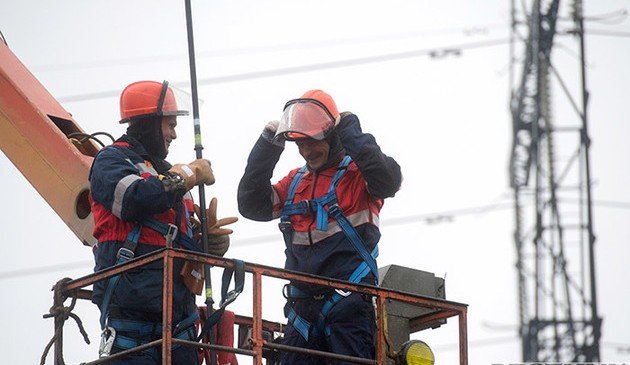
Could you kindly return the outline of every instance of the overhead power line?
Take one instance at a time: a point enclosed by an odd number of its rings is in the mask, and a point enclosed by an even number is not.
[[[588,31],[585,35],[609,36],[614,37],[623,37],[625,38],[630,37],[630,32],[624,31],[603,30],[599,30],[593,29],[595,30],[588,30]]]
[[[403,216],[386,219],[381,222],[382,227],[406,225],[411,224],[425,224],[429,225],[445,223],[453,223],[458,216],[475,215],[482,215],[494,211],[512,209],[512,201],[497,201],[502,199],[503,194],[494,200],[498,202],[479,206],[437,212]],[[3,272],[0,272],[0,280],[18,278],[56,272],[61,272],[76,269],[81,269],[91,267],[94,265],[92,261],[78,261],[68,263],[36,267]],[[238,246],[246,246],[272,242],[281,240],[281,238],[277,233],[242,238],[233,242]],[[619,209],[630,209],[630,202],[610,201],[596,201],[592,203],[597,206]]]
[[[476,214],[483,214],[495,210],[504,210],[510,207],[507,203],[499,203],[481,206],[434,213],[405,216],[384,220],[380,226],[392,226],[419,223],[432,224],[446,222],[452,222],[456,216]],[[91,261],[80,261],[68,263],[44,266],[33,268],[20,269],[11,271],[0,272],[0,280],[24,277],[57,272],[61,272],[75,269],[91,267],[95,264]],[[277,234],[269,234],[240,239],[234,242],[239,246],[243,246],[278,241],[282,238]]]
[[[55,272],[59,272],[72,270],[77,269],[83,269],[88,267],[95,266],[93,261],[84,260],[84,261],[71,262],[67,263],[43,266],[27,268],[4,272],[0,273],[0,280],[18,278],[37,275],[50,273]]]
[[[267,70],[248,72],[222,76],[204,78],[198,79],[198,85],[210,85],[255,79],[279,76],[347,67],[399,60],[424,56],[431,56],[442,55],[458,51],[485,48],[501,45],[505,45],[509,43],[509,39],[505,38],[461,44],[445,47],[422,49],[349,59],[290,67]],[[77,102],[118,96],[121,91],[117,89],[98,92],[67,96],[58,98],[59,102]],[[178,81],[171,84],[180,87],[188,87],[188,81]]]
[[[229,56],[248,55],[260,53],[292,51],[297,51],[307,49],[328,48],[332,45],[336,47],[357,44],[380,42],[385,42],[431,36],[441,36],[461,34],[466,37],[481,35],[486,35],[493,29],[508,29],[510,24],[504,23],[494,23],[496,24],[474,25],[465,27],[434,29],[388,34],[372,35],[310,41],[302,41],[298,43],[290,43],[211,50],[198,52],[198,58],[220,57]],[[84,69],[104,67],[116,67],[136,64],[161,62],[178,60],[187,58],[187,54],[164,54],[121,59],[115,59],[69,63],[52,65],[37,65],[32,68],[39,72]]]

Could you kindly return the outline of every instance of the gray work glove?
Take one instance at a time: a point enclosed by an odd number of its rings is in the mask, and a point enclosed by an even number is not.
[[[267,123],[263,130],[261,134],[262,138],[266,140],[266,141],[279,147],[284,147],[285,141],[283,137],[279,136],[276,139],[275,136],[279,125],[279,121],[275,120]]]

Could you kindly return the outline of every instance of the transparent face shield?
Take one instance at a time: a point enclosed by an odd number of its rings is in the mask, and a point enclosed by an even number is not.
[[[295,99],[289,101],[285,106],[284,111],[277,130],[275,138],[283,138],[290,141],[306,137],[321,140],[325,139],[328,134],[335,127],[335,119],[324,105],[316,99]]]
[[[188,116],[191,109],[191,95],[183,90],[173,86],[169,86],[168,81],[164,81],[163,84],[156,111],[158,116]]]

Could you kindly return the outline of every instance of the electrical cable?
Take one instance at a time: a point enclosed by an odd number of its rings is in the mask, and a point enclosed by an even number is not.
[[[494,211],[512,208],[512,201],[492,203],[480,206],[464,208],[447,211],[397,217],[381,221],[381,226],[395,226],[422,223],[429,225],[439,223],[453,223],[455,218],[459,216],[483,214]],[[79,268],[85,268],[93,265],[93,261],[79,261],[69,263],[14,270],[10,271],[0,272],[0,280],[16,278],[69,270]],[[279,238],[278,234],[268,234],[239,239],[238,246],[244,246],[277,241]],[[605,201],[594,201],[593,204],[597,206],[630,210],[630,202],[612,201],[607,200]]]
[[[582,17],[586,21],[590,21],[597,22],[603,24],[617,25],[624,21],[628,16],[628,12],[625,8],[623,9],[619,9],[615,11],[608,13],[598,15],[586,16]]]
[[[630,32],[618,31],[611,31],[594,29],[590,29],[586,34],[587,36],[591,35],[600,36],[604,36],[619,37],[626,38],[630,37]]]
[[[75,132],[67,135],[68,138],[84,137],[78,141],[80,142],[78,143],[83,143],[90,139],[95,141],[103,147],[105,147],[105,145],[101,140],[96,137],[98,135],[104,135],[110,138],[113,144],[114,140],[115,141],[114,137],[110,134],[106,132],[97,132],[90,134],[85,133],[81,132]]]
[[[206,78],[198,80],[198,85],[212,85],[240,81],[309,72],[323,70],[355,66],[427,56],[449,52],[484,48],[508,44],[510,39],[504,38],[495,39],[477,42],[459,44],[454,46],[423,49],[369,56],[350,59],[298,66],[266,70]],[[58,98],[58,102],[77,102],[119,96],[119,89],[68,96]],[[189,83],[181,81],[171,83],[179,87],[185,87]]]
[[[507,208],[507,206],[501,206],[497,204],[490,204],[482,206],[455,210],[445,212],[435,213],[407,216],[390,219],[381,223],[382,226],[392,226],[418,223],[419,221],[423,221],[427,224],[432,224],[438,222],[447,220],[452,221],[453,217],[457,215],[482,214],[494,210]],[[16,278],[69,270],[69,269],[82,268],[94,265],[92,261],[80,261],[63,264],[60,264],[8,271],[0,272],[0,280]],[[238,240],[240,246],[277,241],[279,238],[278,234],[270,234],[246,238]]]
[[[462,34],[467,37],[473,36],[477,34],[487,34],[492,29],[506,29],[508,25],[497,23],[492,24],[476,25],[458,28],[449,28],[378,35],[321,40],[294,43],[223,49],[199,52],[197,58],[233,56],[261,53],[288,51],[298,51],[306,49],[326,48],[332,45],[337,47],[345,45],[380,42],[430,36],[439,36],[455,34]],[[96,62],[81,62],[53,65],[32,66],[33,70],[41,72],[71,70],[105,67],[117,67],[145,63],[155,63],[157,58],[160,62],[180,60],[188,56],[183,54],[168,54],[164,55],[145,56],[126,59],[100,60]]]

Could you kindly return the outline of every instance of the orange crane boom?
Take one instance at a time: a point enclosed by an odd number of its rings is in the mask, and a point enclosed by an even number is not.
[[[96,241],[92,236],[93,221],[88,200],[89,189],[88,174],[94,156],[100,148],[90,140],[80,143],[67,137],[73,133],[84,133],[70,115],[7,47],[4,43],[0,42],[0,148],[84,245],[92,246]]]

